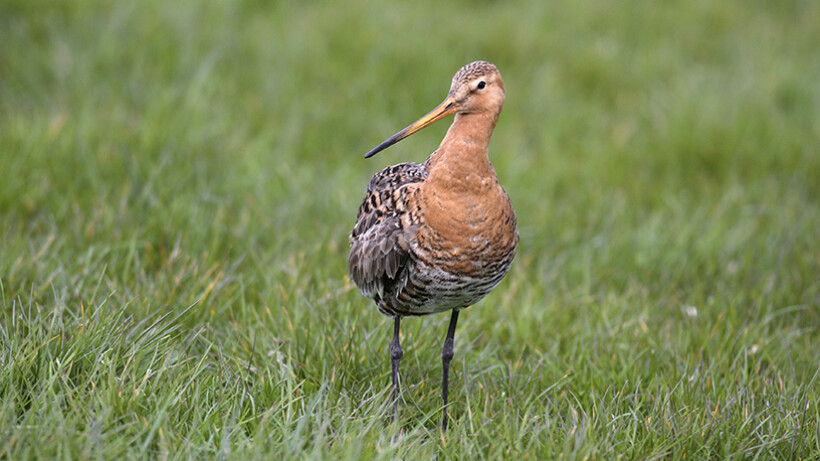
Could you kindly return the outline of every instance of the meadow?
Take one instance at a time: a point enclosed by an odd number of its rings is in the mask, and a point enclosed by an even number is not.
[[[504,2],[342,2],[4,0],[0,10],[0,459],[542,459],[818,459],[820,446],[820,3],[801,0]],[[442,101],[456,69],[478,58],[496,63],[504,78],[508,96],[490,147],[491,160],[516,209],[521,240],[512,270],[493,294],[461,314],[451,375],[450,431],[440,433],[441,348],[449,315],[403,321],[400,418],[390,422],[390,323],[349,281],[346,264],[348,237],[369,177],[389,164],[424,160],[437,146],[449,122],[440,122],[367,161],[362,154]]]

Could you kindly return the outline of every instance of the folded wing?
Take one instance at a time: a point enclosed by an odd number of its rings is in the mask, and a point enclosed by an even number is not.
[[[401,217],[408,212],[405,199],[408,186],[424,181],[428,175],[424,165],[413,163],[405,163],[389,167],[376,174],[368,185],[365,197],[359,209],[356,223],[350,237],[350,251],[348,259],[348,265],[351,278],[365,296],[372,298],[378,303],[385,296],[397,296],[406,285],[411,263],[409,244],[416,229],[406,228]]]

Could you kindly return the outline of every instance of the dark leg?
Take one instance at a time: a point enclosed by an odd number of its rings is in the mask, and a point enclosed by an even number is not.
[[[391,355],[392,367],[393,399],[393,416],[394,422],[397,417],[398,397],[399,384],[398,377],[398,370],[400,361],[403,355],[403,352],[400,345],[399,334],[401,317],[397,316],[394,319],[394,335],[390,350]]]
[[[443,389],[442,393],[443,397],[443,413],[442,430],[446,432],[448,423],[447,415],[448,393],[449,369],[450,363],[454,355],[454,335],[457,323],[459,311],[457,310],[453,310],[442,352],[443,374]]]

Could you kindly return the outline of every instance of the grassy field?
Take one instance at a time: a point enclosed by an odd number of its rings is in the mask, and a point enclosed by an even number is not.
[[[443,459],[818,459],[820,442],[820,2],[803,1],[465,2],[280,2],[42,1],[6,0],[0,11],[0,458],[118,459],[122,458]],[[493,61],[506,79],[507,101],[491,145],[491,159],[517,210],[521,243],[512,271],[493,294],[461,315],[451,381],[450,432],[439,432],[441,351],[448,315],[404,321],[401,420],[390,424],[388,343],[392,325],[353,287],[346,274],[347,238],[368,179],[385,165],[422,160],[436,147],[448,124],[435,125],[368,161],[362,154],[442,101],[457,68],[478,58]]]

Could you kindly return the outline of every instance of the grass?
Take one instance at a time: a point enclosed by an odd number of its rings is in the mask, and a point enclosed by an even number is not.
[[[0,306],[0,458],[116,458],[455,459],[815,459],[820,453],[820,331],[820,85],[820,8],[815,2],[781,1],[435,3],[236,2],[207,0],[198,3],[66,1],[55,3],[6,1],[0,10]],[[460,317],[451,387],[451,431],[440,434],[440,351],[448,316],[404,321],[401,421],[389,425],[389,322],[351,285],[346,274],[347,237],[369,176],[389,164],[426,158],[447,127],[432,127],[366,162],[361,154],[440,102],[456,68],[478,58],[497,63],[509,92],[491,147],[491,159],[518,212],[521,241],[513,270],[494,293]]]

